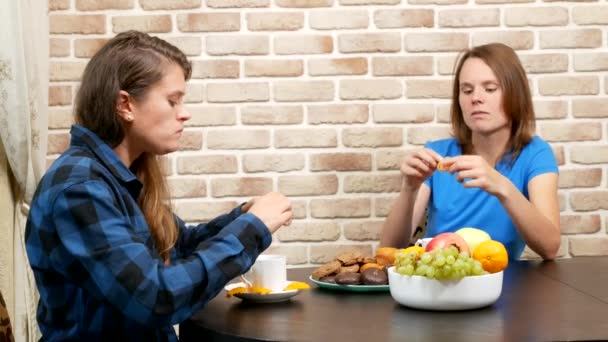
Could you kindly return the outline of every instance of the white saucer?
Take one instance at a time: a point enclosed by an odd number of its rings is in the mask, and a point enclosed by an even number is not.
[[[288,300],[302,291],[300,290],[291,290],[289,291],[272,292],[267,294],[247,293],[239,293],[234,295],[234,297],[237,297],[245,301],[260,303],[271,303],[282,302]],[[246,287],[246,285],[242,282],[227,284],[224,288],[227,292],[237,287]],[[291,281],[286,281],[285,287],[293,282]]]

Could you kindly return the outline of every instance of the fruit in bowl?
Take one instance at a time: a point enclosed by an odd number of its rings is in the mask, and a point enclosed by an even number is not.
[[[394,263],[395,271],[403,275],[413,276],[411,275],[423,276],[434,279],[450,279],[455,280],[460,279],[466,276],[477,275],[482,275],[488,272],[484,270],[481,262],[470,257],[467,251],[460,252],[455,246],[450,246],[443,248],[436,248],[429,251],[428,246],[426,252],[421,253],[415,252],[401,252],[396,254]]]
[[[481,263],[484,270],[493,273],[499,272],[505,269],[508,265],[508,252],[502,243],[494,240],[487,240],[479,243],[473,252],[473,258]]]
[[[486,232],[480,229],[469,227],[465,227],[457,230],[455,233],[463,238],[467,243],[472,253],[475,249],[480,243],[491,239],[490,235]]]
[[[470,255],[470,249],[468,243],[459,235],[455,233],[448,232],[442,233],[434,237],[426,246],[426,251],[431,251],[438,248],[442,249],[448,247],[453,246],[457,248],[459,252],[465,252]]]
[[[499,241],[489,240],[480,243],[470,256],[468,251],[457,244],[463,243],[449,235],[440,234],[427,245],[425,252],[405,250],[396,254],[394,266],[388,269],[389,287],[392,297],[400,304],[415,308],[437,310],[460,310],[478,308],[492,304],[498,299],[502,290],[503,271],[506,267],[508,258],[503,245]],[[439,242],[431,243],[439,237]],[[459,241],[455,243],[447,243],[452,241]]]
[[[423,276],[409,276],[400,274],[395,271],[395,267],[390,267],[388,271],[390,294],[401,305],[419,309],[436,310],[463,310],[481,308],[492,304],[497,301],[500,296],[502,289],[503,271],[499,272],[476,276],[467,276],[457,280],[443,280],[433,279]]]

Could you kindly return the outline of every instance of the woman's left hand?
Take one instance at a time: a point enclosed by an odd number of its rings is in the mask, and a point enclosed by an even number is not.
[[[508,180],[493,167],[484,159],[480,156],[476,155],[463,155],[461,156],[444,158],[442,163],[449,166],[449,173],[456,173],[456,177],[457,181],[461,182],[465,188],[479,188],[495,196],[499,195],[506,188]]]

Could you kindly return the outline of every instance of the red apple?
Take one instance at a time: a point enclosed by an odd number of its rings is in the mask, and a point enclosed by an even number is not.
[[[467,243],[460,235],[451,232],[447,232],[438,235],[433,238],[427,245],[425,249],[427,252],[433,250],[437,248],[446,248],[451,246],[455,246],[460,252],[466,252],[469,256],[471,255],[469,247]]]

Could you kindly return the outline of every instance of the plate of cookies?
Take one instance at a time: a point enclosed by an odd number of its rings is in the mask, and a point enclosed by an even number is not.
[[[362,284],[354,285],[344,285],[316,280],[310,276],[309,279],[315,284],[321,288],[332,290],[344,291],[353,292],[388,292],[390,289],[389,285],[360,285]]]
[[[392,266],[394,259],[395,249],[391,248],[379,248],[375,256],[367,256],[357,251],[346,252],[339,254],[331,261],[320,266],[311,273],[310,280],[319,287],[324,289],[354,292],[389,292],[387,266]]]

